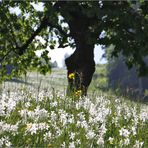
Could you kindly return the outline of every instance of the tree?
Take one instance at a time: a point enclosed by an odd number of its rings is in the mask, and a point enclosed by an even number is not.
[[[120,90],[124,94],[132,95],[133,98],[141,96],[140,97],[144,96],[145,91],[148,89],[148,77],[138,77],[135,67],[134,67],[129,70],[126,65],[124,61],[124,58],[122,54],[121,54],[117,57],[119,58],[110,58],[108,64],[108,80],[109,85],[108,86],[113,89],[116,90],[116,89]],[[148,65],[148,57],[145,57],[145,61]]]
[[[57,68],[58,66],[57,62],[55,61],[51,63],[51,67],[53,68]]]
[[[61,47],[72,46],[70,47],[76,48],[75,52],[68,58],[65,61],[67,67],[68,73],[67,77],[69,82],[70,90],[74,91],[77,90],[82,90],[82,95],[86,95],[88,87],[91,81],[95,68],[94,57],[93,52],[95,44],[101,44],[106,47],[111,44],[115,45],[114,51],[112,53],[113,56],[117,56],[121,52],[126,58],[126,62],[130,68],[135,64],[140,74],[147,74],[148,69],[146,64],[144,62],[143,57],[148,54],[148,46],[146,42],[148,35],[148,15],[147,2],[143,1],[142,2],[136,1],[132,2],[128,1],[94,1],[82,2],[84,1],[77,2],[65,1],[43,2],[44,10],[40,12],[33,7],[33,3],[24,1],[19,2],[7,1],[8,2],[2,1],[0,9],[0,27],[1,31],[0,38],[0,45],[1,49],[0,53],[1,71],[1,77],[5,79],[5,73],[4,69],[7,64],[11,64],[16,67],[13,74],[19,74],[26,71],[29,68],[33,66],[38,67],[40,72],[45,73],[50,69],[49,66],[48,50],[44,51],[41,57],[44,62],[40,62],[40,58],[36,57],[34,51],[45,48],[45,50],[48,45],[52,50],[57,43]],[[11,13],[10,9],[16,7],[20,9],[21,13],[18,15]],[[40,35],[45,41],[45,45],[38,41]],[[75,78],[69,76],[74,73]],[[104,35],[102,35],[102,31],[105,31]]]

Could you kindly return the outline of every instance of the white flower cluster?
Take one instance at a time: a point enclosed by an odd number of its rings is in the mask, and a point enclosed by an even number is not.
[[[3,95],[1,100],[0,101],[0,116],[7,115],[8,116],[11,112],[12,111],[15,109],[16,105],[17,102],[15,102],[17,101],[12,98],[7,98],[6,95]]]
[[[42,130],[40,131],[44,130],[48,130],[49,127],[47,123],[27,123],[26,132],[32,133],[30,134],[32,135],[37,133],[37,131]]]
[[[120,136],[126,137],[125,138],[129,137],[130,133],[130,131],[128,129],[122,128],[119,130]]]
[[[0,134],[1,134],[5,132],[9,132],[13,133],[14,136],[17,132],[18,128],[18,123],[14,125],[6,123],[7,122],[1,121],[0,122]]]
[[[54,147],[67,147],[71,148],[80,147],[110,147],[111,145],[116,147],[120,146],[125,147],[142,148],[140,147],[145,146],[145,142],[141,132],[145,126],[148,119],[148,111],[146,106],[139,108],[133,104],[131,105],[125,101],[119,99],[114,96],[105,96],[101,95],[93,98],[89,97],[76,98],[69,98],[59,93],[47,92],[47,90],[41,90],[41,92],[35,93],[35,90],[29,87],[29,88],[16,89],[15,92],[6,93],[6,91],[3,92],[0,102],[0,136],[1,134],[0,143],[0,147],[19,147],[22,145],[28,147],[33,147],[37,146],[44,147],[50,147],[50,145]],[[25,140],[21,141],[21,135]],[[15,143],[16,139],[18,143]],[[143,138],[138,138],[141,136]]]
[[[9,139],[9,137],[5,137],[7,136],[3,137],[0,139],[0,147],[7,147],[7,148],[11,147],[12,144],[11,143]]]
[[[22,118],[26,118],[24,119],[29,118],[34,119],[36,121],[44,119],[47,119],[49,116],[48,111],[47,111],[44,109],[40,109],[40,107],[38,106],[32,111],[31,111],[27,109],[23,109],[19,111]]]

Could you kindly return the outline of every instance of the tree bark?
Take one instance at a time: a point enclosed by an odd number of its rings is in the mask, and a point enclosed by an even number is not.
[[[60,11],[62,15],[65,19],[69,26],[70,32],[70,36],[74,39],[76,47],[76,49],[74,53],[64,61],[67,67],[67,71],[68,87],[68,94],[75,93],[79,95],[87,95],[87,90],[90,83],[92,79],[93,74],[95,70],[94,53],[94,45],[99,35],[99,29],[95,29],[96,21],[97,15],[93,15],[89,17],[84,12],[81,5],[78,3],[73,2],[73,3],[66,2],[62,2],[57,4],[57,6]],[[74,11],[74,9],[68,9],[66,8],[72,7],[72,3],[77,9],[77,11]],[[66,9],[67,9],[66,14],[64,11],[61,11],[65,9]]]
[[[93,74],[95,70],[94,53],[93,54],[94,48],[94,47],[92,44],[91,46],[86,44],[87,45],[80,45],[80,44],[77,46],[81,48],[76,48],[75,52],[70,56],[71,57],[66,58],[65,63],[67,67],[67,73],[68,85],[67,94],[73,94],[73,93],[80,96],[85,96],[87,95],[87,91],[88,87],[89,86],[92,79]],[[72,78],[69,76],[72,74],[74,74],[74,77]]]

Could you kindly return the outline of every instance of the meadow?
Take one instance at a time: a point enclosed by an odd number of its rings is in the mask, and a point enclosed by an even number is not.
[[[121,96],[120,97],[110,92],[105,92],[99,89],[96,89],[96,80],[92,81],[87,97],[79,97],[75,95],[70,97],[66,96],[66,89],[67,85],[66,74],[66,70],[54,69],[51,74],[43,76],[36,72],[29,72],[25,78],[15,79],[11,81],[7,81],[0,85],[0,147],[5,148],[3,147],[42,148],[114,148],[148,148],[148,105],[131,101]],[[100,83],[102,83],[107,80],[103,79]]]

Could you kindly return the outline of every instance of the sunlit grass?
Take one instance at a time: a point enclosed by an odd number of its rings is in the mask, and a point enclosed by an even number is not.
[[[61,147],[66,148],[68,147],[73,148],[92,148],[101,147],[133,148],[148,147],[148,141],[147,143],[148,135],[147,133],[148,129],[148,109],[147,105],[128,101],[121,97],[120,98],[110,93],[105,93],[97,90],[94,94],[90,93],[87,97],[79,98],[75,96],[67,97],[63,88],[58,86],[58,80],[54,83],[49,83],[51,77],[47,76],[43,78],[39,74],[37,78],[30,75],[29,81],[32,81],[34,85],[18,84],[7,82],[2,85],[2,89],[0,103],[0,147],[50,147],[57,148]],[[48,77],[49,82],[46,81]],[[66,77],[62,78],[66,80]]]
[[[113,146],[122,147],[133,147],[136,143],[142,146],[147,147],[147,137],[146,132],[148,128],[146,124],[147,120],[147,112],[146,108],[142,108],[133,104],[127,103],[122,100],[116,98],[112,96],[96,96],[96,98],[68,98],[57,92],[49,92],[42,90],[38,95],[34,94],[34,91],[27,88],[19,88],[14,92],[7,92],[3,93],[1,101],[1,112],[0,110],[1,120],[0,125],[1,131],[0,136],[1,138],[0,143],[2,147],[21,147],[47,147],[50,145],[53,147],[99,147],[115,147]]]

